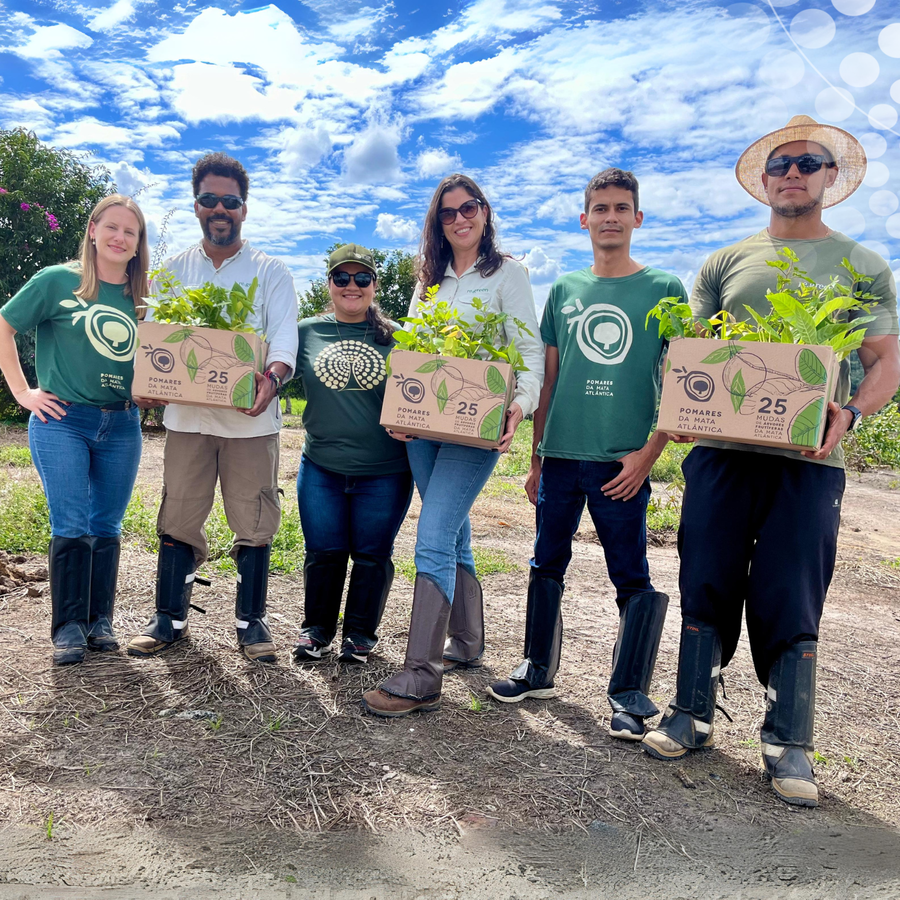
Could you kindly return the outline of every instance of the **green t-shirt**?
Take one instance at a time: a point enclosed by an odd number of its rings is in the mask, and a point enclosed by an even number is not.
[[[34,275],[0,311],[10,326],[20,333],[36,328],[36,369],[39,387],[69,402],[100,407],[130,400],[133,375],[133,359],[137,345],[137,321],[132,298],[125,294],[124,285],[100,283],[97,301],[80,300],[74,293],[80,282],[80,273],[69,265],[46,267]]]
[[[299,343],[295,377],[302,379],[307,403],[303,416],[303,423],[307,433],[303,453],[316,464],[327,470],[346,475],[384,475],[405,472],[409,467],[404,443],[391,438],[379,423],[386,384],[385,360],[394,345],[377,344],[369,323],[337,323],[333,314],[303,319],[299,324]]]
[[[595,461],[615,460],[646,445],[656,412],[659,392],[659,364],[666,345],[654,324],[645,329],[646,314],[665,296],[687,297],[687,292],[678,278],[647,266],[633,275],[615,278],[599,278],[588,268],[563,276],[552,285],[542,319],[541,334],[545,344],[559,348],[559,367],[542,439],[537,452],[540,456]]]
[[[772,311],[765,292],[776,289],[778,270],[767,265],[766,261],[779,259],[777,251],[789,246],[801,260],[797,265],[819,284],[826,284],[837,274],[842,284],[849,286],[850,276],[840,265],[843,258],[847,258],[858,272],[875,279],[859,287],[880,300],[869,313],[877,318],[865,325],[867,336],[898,334],[896,288],[890,266],[881,256],[837,231],[821,239],[785,241],[773,238],[764,230],[740,242],[714,252],[703,265],[693,287],[691,306],[695,314],[708,318],[725,309],[740,321],[751,318],[744,305],[749,305],[762,315],[767,315]],[[701,440],[697,445],[772,454],[842,468],[845,456],[841,444],[824,460],[811,460],[796,451],[719,441]],[[850,395],[850,367],[848,359],[841,363],[836,399],[840,406],[846,404]]]

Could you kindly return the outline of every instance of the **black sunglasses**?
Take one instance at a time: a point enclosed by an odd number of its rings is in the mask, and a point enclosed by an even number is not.
[[[226,195],[220,196],[210,192],[206,192],[199,195],[195,198],[199,205],[207,209],[214,209],[220,202],[226,210],[235,210],[241,207],[245,203],[240,197],[233,195]]]
[[[807,153],[799,156],[777,156],[766,161],[765,170],[768,175],[775,177],[781,177],[787,174],[792,166],[796,164],[801,174],[812,174],[820,170],[823,165],[830,168],[836,166],[835,162],[827,160],[823,155]]]
[[[471,219],[475,217],[482,202],[474,198],[462,204],[459,208],[454,208],[446,207],[439,210],[437,215],[440,222],[444,225],[451,225],[456,219],[457,213],[461,213],[465,219]]]
[[[362,288],[366,288],[371,285],[375,277],[371,272],[357,272],[352,275],[348,272],[344,271],[337,271],[331,273],[330,277],[337,288],[343,288],[348,286],[352,277],[357,287]]]

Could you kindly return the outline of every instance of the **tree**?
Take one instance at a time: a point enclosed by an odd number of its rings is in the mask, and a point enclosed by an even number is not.
[[[116,189],[106,169],[88,166],[73,153],[53,148],[41,142],[34,133],[19,128],[11,131],[0,130],[0,306],[4,305],[32,275],[45,266],[61,263],[76,257],[90,212],[99,200]],[[24,370],[29,383],[36,384],[33,334],[16,335]],[[22,413],[0,375],[0,418],[21,417]]]

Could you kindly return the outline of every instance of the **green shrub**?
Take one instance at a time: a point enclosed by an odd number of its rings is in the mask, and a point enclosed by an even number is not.
[[[32,463],[32,458],[29,448],[20,446],[9,445],[0,447],[0,465],[4,465],[14,467],[29,467]]]
[[[857,432],[847,434],[843,441],[847,468],[859,471],[881,466],[900,468],[900,411],[893,401],[877,414],[863,419]]]
[[[0,549],[10,552],[23,552],[46,553],[50,538],[50,528],[49,515],[45,497],[39,485],[32,482],[22,482],[0,475]]]
[[[662,483],[679,483],[683,481],[683,476],[681,470],[681,464],[693,445],[669,442],[651,470],[650,477],[652,481]]]

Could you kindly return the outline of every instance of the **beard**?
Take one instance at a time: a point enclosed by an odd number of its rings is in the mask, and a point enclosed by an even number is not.
[[[203,223],[203,229],[206,239],[212,244],[218,246],[226,246],[232,244],[239,236],[239,227],[231,218],[218,216],[220,217],[211,217]],[[229,225],[229,231],[223,234],[213,232],[210,226],[214,222],[227,222]]]
[[[824,187],[818,197],[809,196],[808,200],[804,203],[779,206],[772,202],[772,209],[780,216],[784,218],[798,218],[806,216],[814,211],[821,206],[824,196]]]

